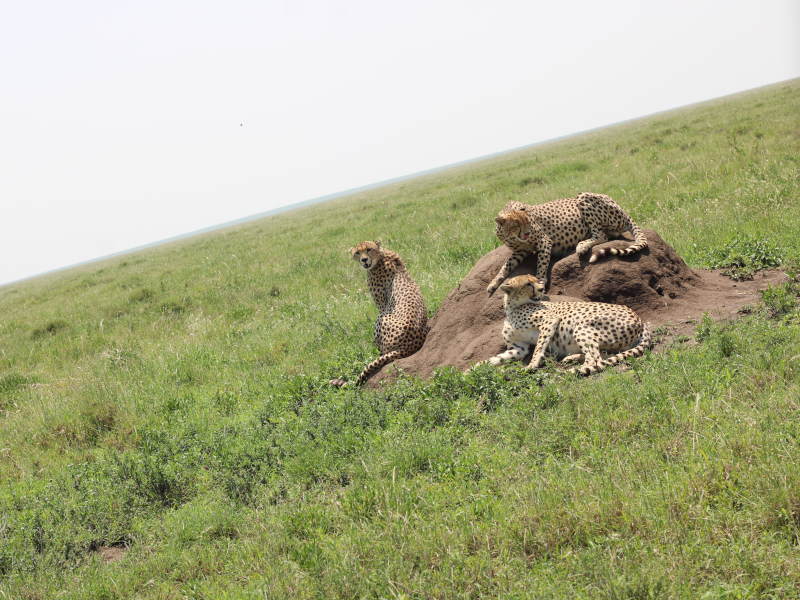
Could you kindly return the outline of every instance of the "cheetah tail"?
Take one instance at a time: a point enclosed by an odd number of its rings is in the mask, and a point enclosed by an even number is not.
[[[604,248],[596,250],[592,255],[589,262],[593,263],[602,258],[609,255],[628,256],[644,250],[648,246],[648,242],[644,233],[635,222],[629,219],[629,225],[628,229],[634,237],[633,243],[625,248]]]
[[[356,380],[355,385],[359,386],[376,373],[384,366],[404,356],[400,351],[393,351],[382,355],[367,365]]]
[[[652,344],[652,335],[650,323],[646,322],[643,327],[639,342],[636,346],[628,350],[613,355],[602,361],[603,367],[616,365],[626,359],[640,356],[644,354],[645,350],[649,348]]]

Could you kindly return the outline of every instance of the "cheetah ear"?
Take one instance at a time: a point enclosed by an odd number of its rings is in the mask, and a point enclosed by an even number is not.
[[[351,247],[348,252],[352,257],[355,253],[356,249],[355,247]]]
[[[381,241],[379,240],[375,240],[374,242],[378,248],[379,250],[381,247]]]
[[[497,224],[502,224],[504,221],[505,223],[505,218],[499,215],[494,219]]]

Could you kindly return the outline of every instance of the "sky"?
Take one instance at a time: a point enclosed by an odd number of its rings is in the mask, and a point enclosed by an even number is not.
[[[312,198],[800,76],[800,3],[796,0],[586,1],[356,0],[200,1],[140,0],[136,2],[0,0],[0,284]]]

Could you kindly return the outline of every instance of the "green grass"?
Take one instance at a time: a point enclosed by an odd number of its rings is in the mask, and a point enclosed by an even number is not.
[[[402,380],[387,391],[331,390],[325,383],[331,376],[353,377],[374,353],[371,332],[375,311],[346,249],[361,240],[377,238],[401,253],[434,310],[480,256],[494,247],[493,215],[508,200],[540,202],[585,191],[609,193],[643,226],[657,230],[693,266],[718,266],[744,278],[766,265],[800,265],[800,82],[796,81],[536,147],[150,250],[0,289],[0,598],[611,598],[784,598],[800,596],[800,284],[792,282],[764,293],[764,304],[733,324],[704,320],[695,337],[635,361],[632,369],[580,380],[547,368],[538,373],[483,367],[467,375],[445,369],[429,382]],[[97,550],[111,545],[128,548],[121,561],[105,564]]]

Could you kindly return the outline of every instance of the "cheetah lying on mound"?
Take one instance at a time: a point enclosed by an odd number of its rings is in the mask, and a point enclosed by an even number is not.
[[[351,249],[352,256],[367,272],[367,281],[370,292],[379,312],[375,325],[375,335],[374,340],[381,353],[379,357],[367,365],[354,383],[360,385],[387,364],[416,352],[424,343],[428,330],[426,310],[419,287],[410,276],[398,254],[390,250],[381,248],[380,242],[366,241]],[[333,385],[339,387],[347,385],[346,381],[340,378],[329,381]]]
[[[631,232],[634,238],[633,244],[623,249],[612,248],[600,250],[592,255],[589,262],[593,263],[607,254],[616,255],[629,255],[640,251],[647,247],[646,236],[619,205],[605,194],[581,193],[577,197],[556,200],[535,206],[514,202],[508,203],[495,219],[497,237],[513,250],[512,254],[487,288],[490,296],[528,254],[537,253],[537,278],[545,284],[551,255],[562,256],[571,252],[574,248],[579,255],[583,255],[596,245],[606,241],[611,237],[618,237],[625,231]]]
[[[505,293],[504,302],[506,317],[502,333],[508,350],[485,361],[496,365],[516,359],[523,360],[535,341],[535,346],[528,368],[532,370],[540,367],[548,350],[563,362],[585,360],[580,368],[574,367],[571,371],[589,375],[628,358],[642,355],[651,344],[651,333],[649,324],[643,322],[635,312],[626,306],[596,302],[549,302],[544,294],[544,284],[534,276],[522,275],[510,279],[499,287]],[[606,358],[601,358],[601,352],[614,353]]]

